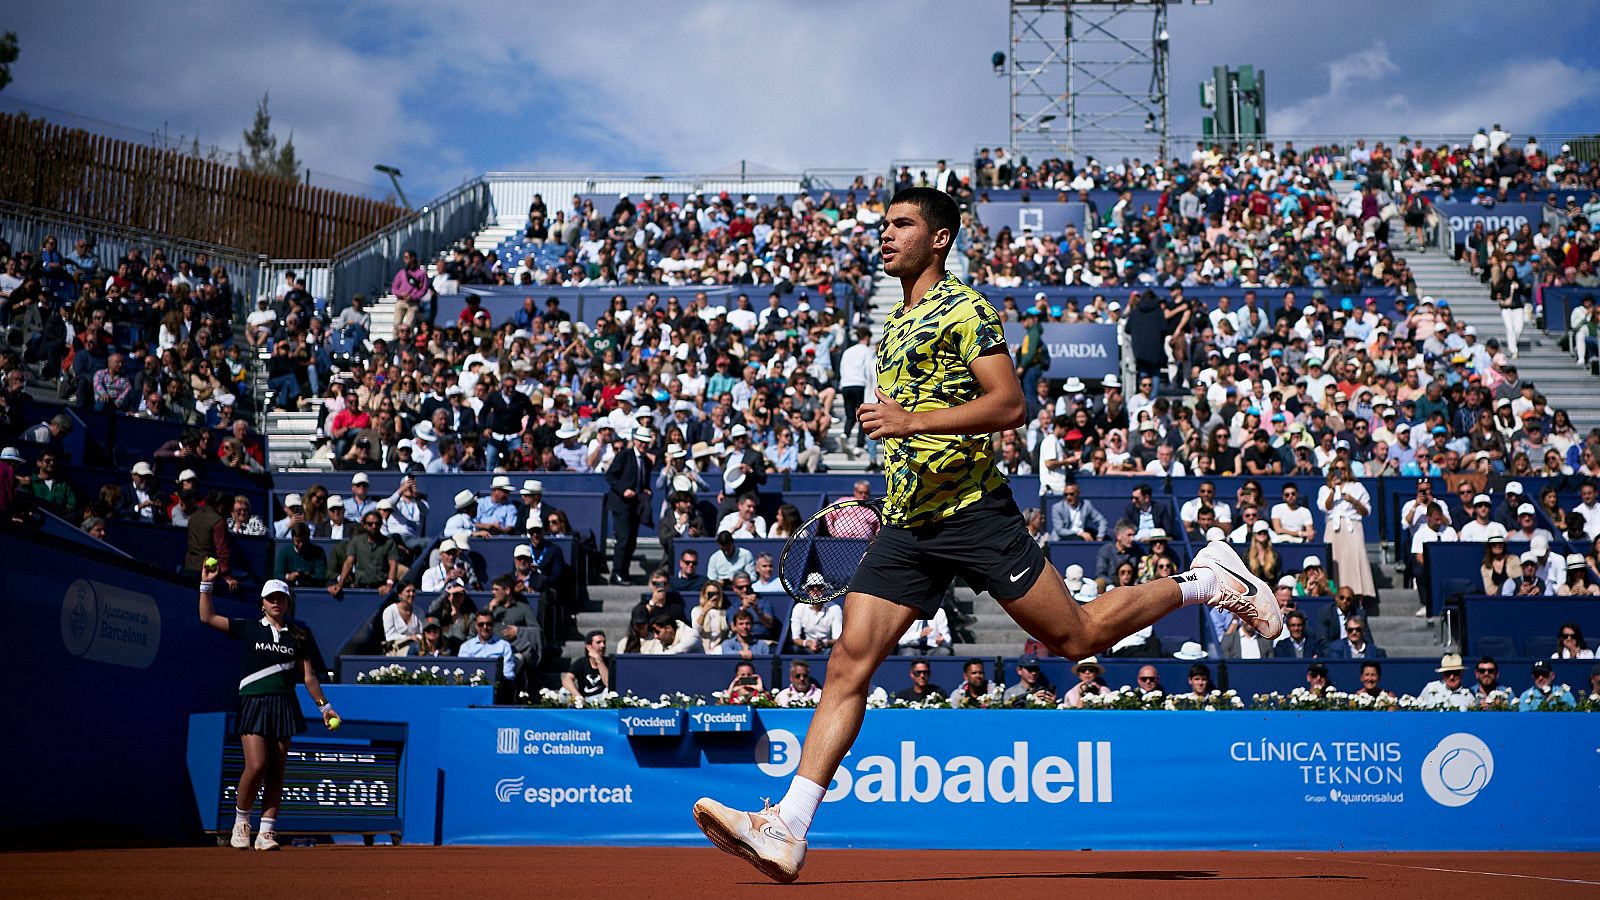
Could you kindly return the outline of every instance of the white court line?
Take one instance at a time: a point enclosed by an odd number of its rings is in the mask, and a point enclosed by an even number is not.
[[[1521,874],[1477,871],[1378,862],[1374,861],[1362,861],[1358,863],[1350,860],[1350,864],[1357,864],[1367,866],[1379,866],[1445,873],[1517,878],[1586,885],[1600,885],[1600,881],[1585,880]],[[1326,858],[1297,857],[1296,860],[1324,862]],[[1346,862],[1335,858],[1331,861]]]

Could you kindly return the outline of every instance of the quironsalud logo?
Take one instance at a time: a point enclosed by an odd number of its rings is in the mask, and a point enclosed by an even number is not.
[[[1494,762],[1492,753],[1486,744],[1476,736],[1465,733],[1454,733],[1443,738],[1439,743],[1423,760],[1421,774],[1422,786],[1431,799],[1443,806],[1458,807],[1468,804],[1489,784],[1493,776]]]

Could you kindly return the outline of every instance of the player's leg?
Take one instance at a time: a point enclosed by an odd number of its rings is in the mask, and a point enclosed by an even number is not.
[[[245,760],[237,787],[235,807],[235,819],[231,841],[233,848],[249,849],[251,840],[249,820],[256,795],[261,786],[268,763],[268,742],[263,736],[256,734],[246,734],[239,736]]]
[[[268,756],[262,778],[262,815],[254,846],[258,850],[276,850],[280,847],[276,841],[276,820],[279,813],[288,751],[291,739],[287,736],[266,741]]]
[[[784,883],[795,881],[805,858],[810,822],[837,768],[861,729],[871,674],[896,645],[899,637],[918,615],[917,609],[854,590],[845,597],[843,630],[829,657],[826,682],[806,737],[799,766],[788,790],[776,807],[770,805],[759,812],[741,811],[706,797],[694,804],[694,818],[706,836],[722,849],[745,859],[770,878]]]
[[[1002,601],[1002,607],[1027,632],[1051,648],[1052,652],[1064,658],[1076,660],[1101,652],[1126,636],[1153,623],[1183,605],[1181,588],[1174,578],[1157,579],[1138,585],[1115,588],[1087,604],[1079,604],[1071,595],[1054,566],[1045,561],[1043,572],[1027,593],[1017,599]]]
[[[845,598],[843,630],[829,657],[822,696],[811,721],[803,748],[797,776],[825,789],[860,731],[872,674],[897,645],[898,639],[917,617],[917,609],[864,593],[850,592]],[[815,807],[812,803],[810,810],[801,810],[806,829]]]

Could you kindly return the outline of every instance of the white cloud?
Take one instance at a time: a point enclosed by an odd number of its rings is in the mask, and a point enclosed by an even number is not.
[[[1442,81],[1419,80],[1414,72],[1403,72],[1381,40],[1329,63],[1328,89],[1283,107],[1269,110],[1269,126],[1274,133],[1314,135],[1357,134],[1468,135],[1494,121],[1501,121],[1514,131],[1532,132],[1565,109],[1593,104],[1600,96],[1600,72],[1551,58],[1508,60]]]

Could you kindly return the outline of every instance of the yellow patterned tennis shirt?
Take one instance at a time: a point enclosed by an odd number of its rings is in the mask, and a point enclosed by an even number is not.
[[[946,271],[942,279],[910,310],[898,306],[885,322],[877,357],[877,387],[906,409],[913,412],[958,406],[982,396],[981,385],[969,366],[983,351],[1005,343],[1001,320],[995,310],[982,295]],[[893,438],[883,441],[887,493],[884,514],[890,524],[901,526],[923,525],[944,519],[1004,485],[1007,480],[995,462],[988,435],[919,435],[908,438]]]

